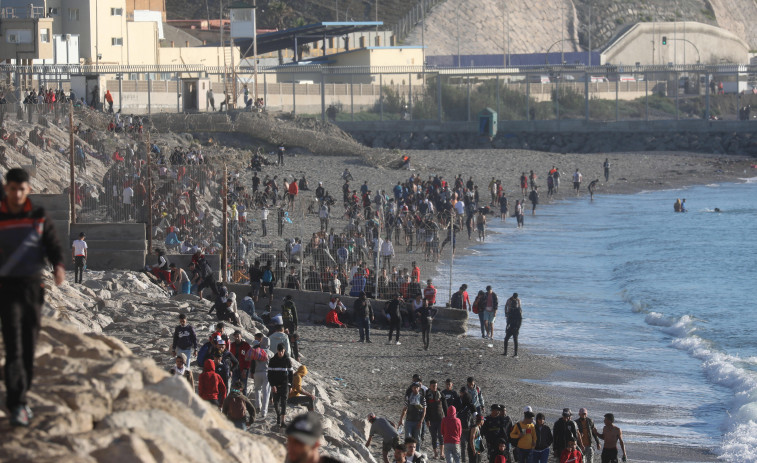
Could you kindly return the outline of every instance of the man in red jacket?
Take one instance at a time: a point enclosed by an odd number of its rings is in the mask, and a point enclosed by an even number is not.
[[[201,398],[219,407],[225,399],[226,395],[226,387],[220,375],[215,372],[215,362],[208,358],[204,363],[204,371],[200,376],[198,390]]]
[[[461,421],[456,416],[456,408],[450,404],[447,409],[446,417],[442,419],[441,429],[443,440],[444,457],[446,461],[460,461],[459,447],[462,431]]]
[[[424,299],[427,301],[429,306],[433,306],[436,301],[437,289],[432,285],[432,281],[430,278],[427,282],[427,286],[423,292]]]
[[[248,359],[248,353],[253,349],[247,342],[243,340],[241,330],[236,330],[233,335],[234,342],[230,343],[230,351],[235,357],[239,363],[238,373],[235,373],[233,380],[240,380],[243,384],[242,392],[246,395],[247,385],[251,363]]]

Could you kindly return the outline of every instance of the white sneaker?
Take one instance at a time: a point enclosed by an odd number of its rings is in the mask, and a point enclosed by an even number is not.
[[[398,341],[397,340],[396,345],[400,345],[402,344]]]

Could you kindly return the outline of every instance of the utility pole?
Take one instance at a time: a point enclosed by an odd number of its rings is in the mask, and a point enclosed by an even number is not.
[[[674,59],[673,61],[676,66],[678,64],[677,59],[677,26],[678,4],[678,0],[675,1],[674,18]]]
[[[74,135],[73,112],[73,102],[70,102],[69,107],[69,139],[70,145],[69,149],[70,161],[70,220],[72,224],[76,224],[75,195],[75,173],[74,164],[75,160],[74,153]]]
[[[223,197],[222,201],[223,207],[223,237],[222,264],[221,262],[222,270],[222,281],[228,282],[228,275],[227,271],[228,259],[228,176],[227,165],[224,161],[223,180],[223,186],[222,191]]]
[[[148,127],[147,134],[147,188],[147,224],[148,246],[148,253],[152,253],[153,224],[152,195],[153,186],[152,183],[152,167],[151,144],[150,131]]]
[[[451,215],[451,219],[450,226],[451,227],[450,234],[451,238],[450,249],[450,256],[449,279],[449,288],[448,301],[451,302],[453,279],[453,262],[454,258],[455,238],[455,232],[454,227],[456,220],[456,214],[453,208]]]
[[[564,36],[565,20],[564,15],[565,17],[565,6],[564,3],[561,7],[561,22],[560,26],[561,34],[561,63],[559,64],[563,65],[565,63],[564,56]]]
[[[588,33],[588,55],[587,66],[591,67],[592,63],[591,61],[592,51],[592,22],[593,4],[590,3],[589,10]]]
[[[224,102],[226,101],[227,83],[226,53],[224,40],[223,35],[224,30],[223,17],[223,0],[219,0],[220,16],[219,22],[220,28],[220,40],[222,49],[223,59],[223,73],[224,95]],[[226,105],[226,109],[228,112],[228,105]]]
[[[257,38],[257,25],[256,12],[257,6],[256,4],[257,0],[253,0],[253,37],[254,75],[254,102],[257,106],[258,96],[258,92],[257,88],[258,82],[258,61]]]

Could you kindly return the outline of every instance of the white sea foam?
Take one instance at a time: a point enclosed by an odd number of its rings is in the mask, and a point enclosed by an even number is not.
[[[730,417],[723,421],[722,428],[724,433],[719,450],[721,460],[736,463],[757,462],[757,373],[736,365],[753,364],[757,359],[753,357],[743,358],[723,353],[714,348],[711,342],[695,334],[697,318],[687,315],[677,318],[667,317],[661,313],[652,311],[646,315],[645,322],[651,326],[659,327],[661,331],[675,337],[671,344],[676,348],[688,352],[688,354],[702,362],[703,371],[710,381],[732,391],[734,395],[731,405]]]
[[[757,183],[757,177],[753,177],[749,178],[742,178],[738,179],[741,180],[748,184],[755,183]]]

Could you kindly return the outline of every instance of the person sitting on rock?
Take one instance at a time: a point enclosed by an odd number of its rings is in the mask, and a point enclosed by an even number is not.
[[[207,359],[204,363],[203,373],[199,377],[198,393],[203,400],[205,400],[218,407],[226,397],[226,388],[223,379],[215,371],[216,366],[214,361],[211,359]]]
[[[187,365],[187,359],[185,353],[180,353],[176,358],[176,366],[171,368],[169,371],[169,373],[175,376],[183,376],[189,383],[192,390],[195,388],[194,383],[194,378],[191,369]]]
[[[339,320],[339,316],[344,313],[346,309],[339,299],[340,298],[336,298],[336,301],[329,303],[330,309],[326,316],[326,325],[330,327],[339,328],[344,328],[347,326]]]
[[[300,405],[305,405],[309,411],[314,411],[314,406],[315,396],[302,388],[304,376],[307,375],[308,371],[305,365],[301,365],[293,376],[291,389],[290,390],[288,396],[287,404],[295,406]]]

